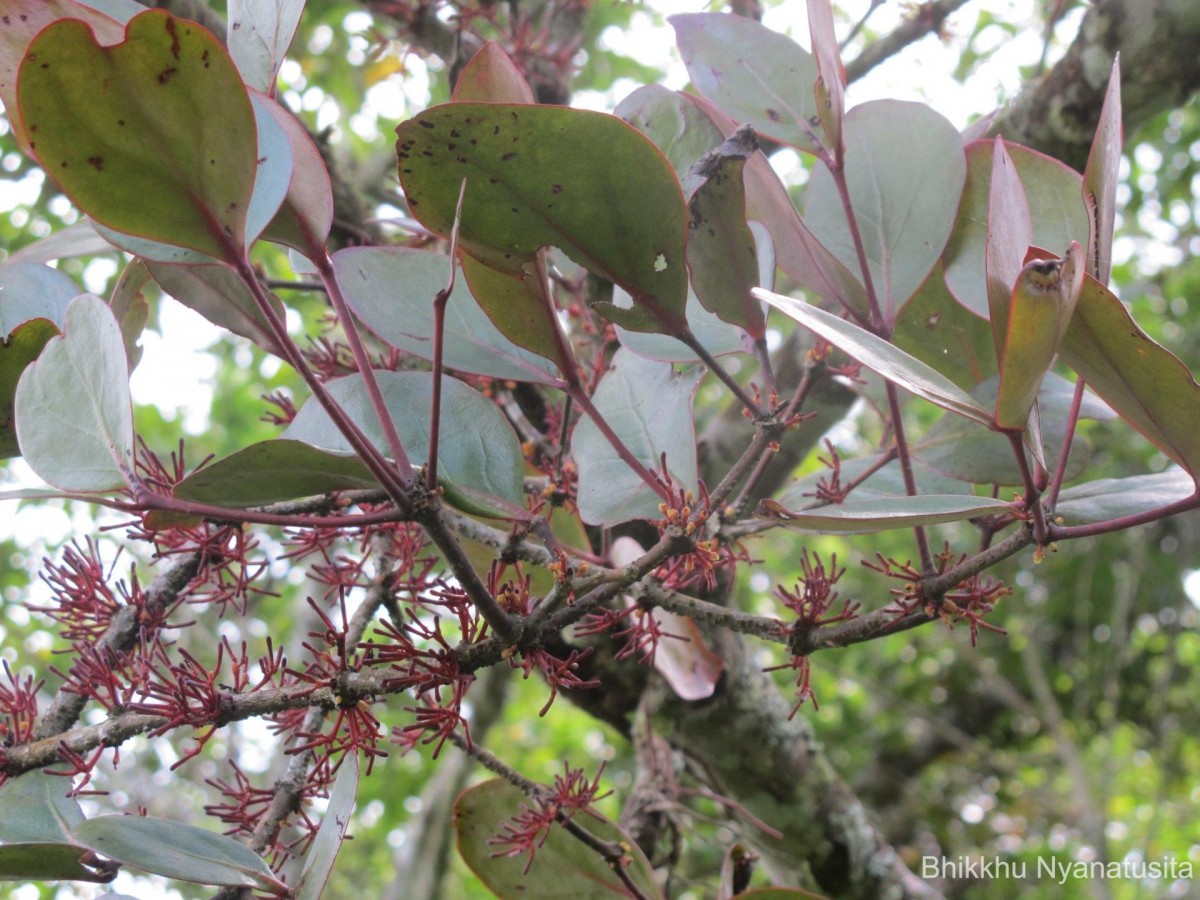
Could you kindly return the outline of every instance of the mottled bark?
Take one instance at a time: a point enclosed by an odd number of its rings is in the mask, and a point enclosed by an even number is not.
[[[1200,88],[1200,5],[1193,0],[1096,0],[1086,10],[1079,33],[1064,58],[1039,80],[1026,87],[1011,104],[999,112],[990,125],[990,132],[1033,147],[1081,170],[1085,164],[1115,54],[1121,53],[1122,101],[1126,134],[1131,133],[1156,115],[1183,103]]]

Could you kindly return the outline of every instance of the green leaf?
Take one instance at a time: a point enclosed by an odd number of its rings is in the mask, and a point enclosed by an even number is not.
[[[133,423],[128,384],[128,365],[121,331],[108,305],[95,296],[84,294],[72,301],[66,311],[62,336],[51,338],[36,361],[25,370],[15,393],[15,410],[21,453],[35,473],[49,484],[62,490],[103,492],[123,488],[132,465]]]
[[[1186,471],[1177,467],[1172,467],[1166,471],[1147,475],[1095,480],[1063,490],[1054,511],[1069,524],[1099,522],[1143,513],[1187,499],[1196,493],[1196,483]]]
[[[966,165],[961,136],[948,120],[924,104],[889,100],[864,102],[850,110],[845,119],[845,175],[879,305],[887,321],[892,323],[899,308],[918,290],[941,255],[950,235],[966,176]],[[853,272],[860,273],[858,254],[834,177],[824,163],[818,162],[806,191],[805,220],[817,239]],[[906,149],[902,154],[894,151],[899,145]]]
[[[721,144],[726,137],[707,115],[682,95],[657,84],[638,87],[615,107],[614,113],[651,139],[666,157],[681,181],[698,160]]]
[[[806,900],[824,900],[824,895],[796,888],[763,887],[741,892],[734,896],[731,900],[798,900],[802,898]]]
[[[214,324],[249,339],[259,346],[276,355],[282,355],[282,351],[275,340],[268,321],[262,314],[253,296],[236,272],[226,266],[218,264],[198,265],[171,265],[145,259],[148,270],[163,291]],[[285,314],[281,301],[271,293],[271,301],[281,321]]]
[[[344,756],[336,779],[330,791],[328,805],[305,860],[304,867],[294,888],[296,900],[320,900],[349,826],[355,803],[359,781],[359,763],[357,755],[352,752]]]
[[[932,494],[867,500],[850,500],[842,504],[819,507],[808,511],[792,512],[770,499],[760,504],[759,515],[783,521],[791,527],[821,533],[871,533],[893,529],[946,523],[1012,511],[1012,505],[997,499],[967,495],[941,495]]]
[[[692,399],[703,372],[702,366],[678,376],[670,365],[641,358],[623,348],[616,352],[591,401],[634,457],[652,471],[659,470],[664,452],[668,469],[675,484],[695,492],[697,484],[696,449],[691,411]],[[637,518],[660,518],[660,497],[623,462],[593,422],[581,418],[573,433],[572,447],[578,470],[578,503],[581,519],[592,525],[611,525]]]
[[[747,222],[743,171],[749,158],[758,150],[753,131],[740,131],[694,165],[685,180],[685,189],[689,194],[689,237],[686,254],[692,289],[705,308],[725,321],[741,327],[755,340],[765,337],[765,315],[761,302],[751,296],[750,289],[760,286],[760,272],[755,237]]]
[[[71,830],[85,819],[78,803],[64,794],[70,786],[69,780],[34,771],[8,781],[0,789],[0,881],[19,880],[106,880],[84,864],[82,859],[88,850],[72,841]]]
[[[468,180],[459,233],[460,246],[489,266],[517,275],[542,247],[558,246],[574,261],[631,292],[641,316],[619,315],[620,324],[641,329],[683,329],[687,279],[684,250],[686,212],[679,186],[668,162],[649,140],[615,116],[562,107],[453,102],[429,109],[397,127],[400,179],[413,214],[436,234],[450,235],[462,181]]]
[[[42,29],[60,19],[71,18],[87,22],[100,42],[107,45],[119,42],[124,36],[123,23],[113,16],[101,12],[75,0],[7,0],[3,7],[6,18],[0,28],[0,97],[14,136],[23,151],[28,149],[29,143],[17,100],[17,72],[30,44]]]
[[[519,789],[500,779],[492,779],[463,792],[455,802],[454,823],[459,854],[474,873],[502,900],[558,900],[568,896],[573,900],[609,900],[629,896],[629,892],[601,855],[558,826],[551,828],[528,873],[524,873],[526,857],[496,856],[497,848],[492,839],[501,832],[501,826],[524,806],[534,803]],[[575,814],[574,821],[602,840],[621,844],[631,861],[626,871],[645,896],[662,899],[652,868],[631,837],[610,821],[589,811]]]
[[[894,344],[937,370],[960,386],[969,390],[980,382],[997,373],[997,359],[993,345],[990,323],[959,304],[946,286],[943,269],[940,263],[932,272],[918,293],[906,303],[896,321],[892,337]]]
[[[550,361],[562,372],[571,372],[575,361],[563,357],[569,352],[558,318],[558,314],[544,287],[543,279],[545,260],[539,259],[518,273],[502,271],[477,260],[463,252],[460,256],[461,271],[473,298],[498,330],[516,345]]]
[[[991,424],[991,414],[979,406],[973,398],[934,369],[890,343],[849,322],[802,301],[756,288],[754,294],[779,309],[853,358],[885,378],[937,405],[985,424]]]
[[[106,815],[90,819],[77,826],[74,833],[78,841],[101,855],[137,869],[175,879],[199,884],[255,887],[278,886],[279,882],[261,857],[236,840],[217,833],[166,819],[123,815]]]
[[[951,237],[945,249],[946,282],[957,301],[979,316],[988,318],[989,310],[986,265],[986,255],[989,191],[993,166],[994,140],[980,140],[967,145],[967,180]],[[1063,163],[1021,145],[1006,143],[1005,147],[1023,184],[1032,223],[1032,243],[1040,247],[1065,248],[1074,240],[1084,241],[1089,223],[1080,198],[1081,176]]]
[[[1124,419],[1144,435],[1155,446],[1194,476],[1200,473],[1200,430],[1185,411],[1200,409],[1200,387],[1184,363],[1150,338],[1135,322],[1126,308],[1115,295],[1089,275],[1085,277],[1072,320],[1060,347],[1061,358]]]
[[[43,881],[62,880],[104,882],[111,880],[111,874],[104,872],[98,872],[88,867],[83,861],[85,856],[90,856],[90,851],[85,847],[54,843],[15,843],[0,845],[0,881]]]
[[[1009,441],[1004,435],[959,416],[945,415],[914,443],[912,449],[916,459],[931,469],[957,480],[975,484],[1019,486],[1025,482]],[[1074,384],[1051,372],[1043,381],[1037,395],[1042,433],[1046,436],[1045,446],[1048,468],[1057,467],[1074,392]],[[1079,476],[1091,461],[1089,445],[1076,435],[1064,477],[1069,481]],[[971,394],[981,406],[995,407],[999,381],[994,377],[978,385]],[[1084,398],[1081,414],[1084,418],[1103,419],[1112,418],[1113,413],[1089,392]]]
[[[118,231],[233,261],[242,256],[246,238],[246,219],[257,168],[257,143],[254,116],[245,88],[221,43],[197,24],[152,9],[129,21],[124,42],[110,48],[100,47],[86,23],[69,19],[50,24],[32,43],[18,75],[19,108],[38,161],[78,207],[98,221]]]
[[[375,334],[390,345],[430,361],[433,355],[433,299],[449,282],[451,260],[443,254],[401,247],[352,247],[338,251],[332,258],[337,281],[356,316]],[[472,297],[464,279],[458,279],[446,305],[443,364],[446,368],[478,375],[558,386],[562,383],[555,368],[549,361],[512,343],[495,326]]]
[[[48,319],[34,319],[20,325],[0,343],[0,458],[9,458],[20,454],[15,421],[15,396],[19,381],[27,366],[36,359],[50,339],[59,334],[59,329]]]
[[[995,410],[996,423],[1000,428],[1024,430],[1041,382],[1053,361],[1063,336],[1070,322],[1083,279],[1084,262],[1082,249],[1078,242],[1072,242],[1064,259],[1032,261],[1022,269],[1013,288],[1009,305],[1000,368],[1001,375]]]
[[[459,75],[453,91],[453,100],[460,102],[477,101],[524,104],[532,104],[536,102],[534,94],[521,71],[497,43],[489,40],[468,62]]]
[[[869,304],[863,287],[855,277],[813,234],[801,218],[786,188],[763,154],[753,154],[747,163],[744,173],[748,218],[762,223],[768,228],[777,252],[779,267],[806,289],[833,303],[854,311],[865,318],[869,310]],[[681,94],[684,101],[702,109],[725,136],[733,135],[737,128],[737,123],[707,101],[690,94]]]
[[[84,814],[77,801],[65,795],[71,786],[70,779],[52,776],[37,770],[9,780],[0,787],[0,842],[7,844],[20,842],[71,843],[71,830],[84,820]]]
[[[500,410],[486,397],[456,379],[443,376],[439,462],[439,474],[447,483],[523,507],[523,479],[524,459],[518,439]],[[424,464],[428,452],[432,373],[376,371],[376,379],[410,461],[414,464]],[[355,374],[326,382],[331,395],[380,451],[387,452],[387,444],[360,377]],[[282,436],[337,453],[351,453],[352,449],[315,399],[305,404]]]
[[[378,489],[379,485],[364,464],[356,457],[328,453],[297,440],[276,439],[252,444],[191,474],[175,487],[174,496],[180,499],[225,507],[248,508],[343,490]]]
[[[1087,247],[1087,271],[1102,284],[1107,284],[1111,275],[1112,261],[1112,244],[1116,210],[1116,198],[1123,140],[1119,52],[1113,63],[1099,120],[1083,176],[1083,200],[1089,219],[1089,231]]]
[[[814,129],[819,120],[814,88],[818,75],[817,64],[812,55],[789,38],[773,31],[748,17],[717,13],[695,13],[671,16],[668,20],[675,30],[678,48],[693,85],[699,94],[741,123],[751,124],[758,133],[811,152],[817,148]]]

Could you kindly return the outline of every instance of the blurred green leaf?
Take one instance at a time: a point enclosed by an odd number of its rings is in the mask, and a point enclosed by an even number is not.
[[[463,792],[455,803],[454,824],[459,852],[470,867],[501,900],[555,900],[567,896],[575,900],[606,900],[629,896],[629,891],[600,854],[561,828],[552,827],[536,854],[536,863],[524,874],[526,856],[497,856],[493,838],[501,832],[501,826],[523,807],[532,805],[533,801],[517,788],[499,779],[492,779]],[[626,871],[645,896],[662,899],[651,866],[631,838],[617,826],[597,813],[577,813],[573,820],[601,840],[620,844],[630,861]]]

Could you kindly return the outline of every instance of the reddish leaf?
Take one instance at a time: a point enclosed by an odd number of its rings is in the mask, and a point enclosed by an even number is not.
[[[1026,252],[1032,241],[1032,224],[1024,188],[1002,138],[996,137],[994,144],[988,206],[986,252],[985,258],[988,304],[993,342],[997,361],[1003,359],[1005,336],[1009,319],[1009,302],[1025,260]]]
[[[986,263],[987,230],[990,188],[995,144],[991,139],[974,142],[967,147],[967,177],[952,233],[943,255],[946,283],[959,303],[980,317],[989,317]],[[1032,245],[1065,249],[1073,239],[1083,243],[1087,235],[1087,216],[1079,197],[1080,175],[1061,162],[1018,144],[1005,144],[1022,182],[1029,207],[1033,231]]]
[[[521,71],[495,41],[488,41],[471,59],[463,69],[455,86],[452,97],[454,101],[478,101],[529,104],[536,103],[533,92]]]
[[[839,46],[834,29],[832,8],[829,0],[808,0],[808,16],[813,52],[817,64],[818,78],[814,86],[814,93],[817,109],[823,131],[836,160],[842,161],[844,153],[844,147],[842,131],[845,108],[846,73],[840,55]]]

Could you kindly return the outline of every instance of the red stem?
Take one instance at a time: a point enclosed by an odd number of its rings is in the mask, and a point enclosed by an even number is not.
[[[296,345],[287,333],[285,325],[272,306],[248,259],[243,256],[236,266],[236,271],[253,296],[260,311],[270,327],[272,335],[287,360],[301,377],[356,453],[400,509],[407,510],[410,504],[406,485],[396,469],[377,451],[368,439],[327,391],[324,385],[309,366]]]
[[[895,448],[899,461],[907,495],[916,496],[918,492],[909,449],[905,435],[897,387],[891,381],[885,381],[885,388],[894,435]],[[927,578],[936,571],[924,526],[917,525],[913,528],[923,573]]]
[[[324,252],[316,262],[318,272],[340,321],[366,389],[373,409],[379,421],[396,467],[402,473],[410,472],[411,466],[390,413],[383,398],[368,355],[350,310],[338,283],[330,257]]]

